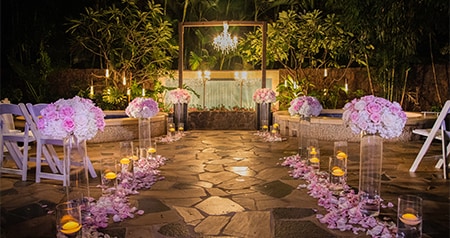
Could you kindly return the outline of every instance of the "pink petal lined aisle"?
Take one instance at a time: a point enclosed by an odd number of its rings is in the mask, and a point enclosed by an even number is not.
[[[97,237],[104,234],[98,232],[98,228],[106,228],[112,219],[113,222],[120,222],[124,220],[133,218],[137,215],[143,215],[144,211],[132,206],[129,201],[129,195],[138,194],[141,189],[150,189],[152,185],[165,178],[160,173],[159,168],[164,165],[167,159],[157,154],[156,156],[148,159],[143,159],[137,160],[134,164],[134,175],[126,173],[119,173],[118,176],[120,182],[117,187],[115,193],[108,195],[102,195],[99,199],[89,198],[88,204],[84,207],[82,212],[89,215],[84,217],[83,224],[83,237]]]
[[[330,184],[327,175],[321,172],[317,172],[310,166],[297,154],[279,159],[282,160],[281,165],[292,169],[289,173],[293,178],[305,180],[306,183],[298,186],[297,189],[307,189],[310,196],[318,199],[318,205],[324,208],[326,212],[325,214],[317,214],[316,217],[322,223],[326,224],[328,228],[343,231],[351,231],[355,234],[364,233],[373,237],[395,237],[396,229],[396,224],[392,221],[384,221],[372,216],[366,216],[361,212],[358,194],[354,191],[346,187],[347,192],[340,196],[335,196],[330,189]],[[392,203],[382,204],[383,207],[393,207]]]

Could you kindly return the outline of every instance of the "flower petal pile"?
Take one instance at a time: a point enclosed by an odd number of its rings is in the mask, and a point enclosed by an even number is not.
[[[150,159],[141,159],[134,162],[134,174],[124,173],[119,173],[118,176],[120,182],[117,187],[114,193],[110,195],[103,195],[97,201],[89,197],[88,206],[84,207],[83,211],[88,215],[83,222],[83,226],[90,234],[94,234],[98,228],[105,228],[108,226],[110,218],[112,218],[113,222],[120,222],[128,218],[133,218],[137,215],[143,215],[144,211],[132,206],[129,201],[128,195],[133,194],[137,194],[139,189],[148,189],[158,181],[159,181],[165,178],[160,175],[158,168],[165,164],[166,158],[159,155]]]
[[[188,91],[189,90],[178,88],[170,91],[169,90],[169,94],[168,98],[171,103],[175,104],[179,103],[184,104],[188,104],[190,101],[191,97]]]
[[[155,116],[159,111],[158,104],[153,99],[149,98],[146,98],[138,97],[136,98],[130,102],[125,111],[128,116],[134,118],[149,118]]]
[[[268,88],[258,88],[253,95],[253,101],[260,104],[263,103],[272,103],[276,102],[276,94],[272,89]]]
[[[323,108],[319,101],[315,97],[309,96],[301,96],[294,99],[290,102],[290,106],[288,110],[291,116],[298,115],[308,117],[314,116],[318,116],[321,112]]]
[[[88,140],[94,137],[98,131],[98,130],[103,131],[105,126],[104,114],[102,110],[94,104],[91,100],[75,96],[74,98],[68,99],[60,99],[53,103],[48,104],[45,108],[41,110],[41,117],[37,123],[38,127],[44,135],[60,139],[64,138],[72,134],[80,141],[84,140]]]
[[[345,125],[349,126],[354,133],[358,134],[364,132],[371,134],[378,134],[384,138],[391,138],[398,137],[402,132],[407,120],[407,117],[405,113],[397,102],[391,102],[386,99],[369,95],[370,96],[365,96],[359,99],[354,99],[344,106],[343,120]]]
[[[395,237],[396,226],[394,222],[380,221],[371,216],[366,216],[360,211],[359,196],[349,189],[347,185],[346,189],[348,192],[340,196],[334,196],[332,191],[329,189],[330,184],[327,178],[319,174],[310,166],[297,155],[281,158],[282,161],[281,165],[291,168],[290,175],[294,178],[302,178],[308,183],[305,185],[299,185],[297,189],[307,188],[310,196],[318,199],[318,205],[326,209],[326,214],[317,214],[316,216],[321,223],[327,224],[327,228],[343,231],[351,231],[355,234],[363,232],[372,237]],[[393,207],[393,203],[386,205],[382,205],[385,207]]]

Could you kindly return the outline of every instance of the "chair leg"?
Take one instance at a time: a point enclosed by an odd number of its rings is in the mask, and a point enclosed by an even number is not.
[[[24,143],[22,159],[22,166],[21,171],[22,181],[27,181],[28,163],[28,142],[27,142],[25,143]]]
[[[36,176],[35,181],[36,183],[40,183],[41,179],[41,169],[42,151],[42,147],[43,145],[39,143],[37,143],[36,146]]]

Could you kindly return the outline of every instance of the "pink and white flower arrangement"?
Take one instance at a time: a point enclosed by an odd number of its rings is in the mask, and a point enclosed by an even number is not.
[[[181,104],[188,104],[190,101],[191,96],[190,95],[188,91],[189,90],[179,88],[169,91],[169,96],[168,98],[171,103],[176,104],[180,103]]]
[[[301,96],[294,99],[290,102],[290,106],[288,110],[291,116],[296,115],[304,116],[305,117],[318,116],[321,112],[323,108],[317,98],[310,96]]]
[[[390,101],[386,99],[369,95],[370,96],[365,96],[359,99],[354,99],[344,106],[344,112],[342,117],[344,124],[350,127],[353,132],[358,134],[364,132],[371,134],[378,134],[384,138],[393,138],[399,136],[402,132],[407,120],[407,117],[405,113],[402,109],[399,103]]]
[[[272,89],[268,88],[258,88],[253,95],[253,101],[260,104],[263,103],[272,103],[276,102],[276,94]]]
[[[91,100],[75,96],[74,98],[68,99],[59,99],[58,101],[49,104],[40,112],[42,117],[38,121],[37,125],[44,135],[60,139],[64,138],[72,134],[76,137],[78,141],[88,140],[94,137],[99,130],[102,132],[105,126],[104,114],[102,110],[94,104]]]
[[[155,116],[159,111],[158,105],[157,102],[150,98],[137,97],[130,102],[125,111],[128,116],[134,118],[149,118]]]

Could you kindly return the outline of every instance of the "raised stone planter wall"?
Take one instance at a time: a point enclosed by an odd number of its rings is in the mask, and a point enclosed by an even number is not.
[[[116,118],[106,119],[106,124],[105,128],[103,132],[99,131],[95,137],[88,141],[88,143],[98,143],[119,141],[123,141],[138,140],[139,136],[138,129],[138,118],[131,118],[127,117],[123,111],[105,111],[105,115],[124,116],[123,118]],[[166,134],[167,113],[158,113],[157,115],[151,118],[151,130],[152,136],[156,137],[161,136]]]
[[[199,130],[205,129],[212,130],[256,130],[256,111],[231,111],[227,112],[211,111],[200,111],[198,112],[189,112],[188,117],[189,129],[192,130],[198,129]]]
[[[346,127],[340,117],[332,117],[320,116],[311,118],[311,127],[310,132],[312,138],[316,138],[320,140],[334,141],[341,140],[346,140],[350,142],[359,142],[360,138],[360,135],[354,134],[350,128]],[[408,120],[402,133],[399,137],[385,140],[389,142],[415,140],[420,138],[420,136],[413,134],[411,130],[418,128],[431,128],[436,118],[437,117],[425,117],[420,113],[407,112]],[[274,122],[279,123],[281,128],[282,126],[285,130],[284,136],[296,136],[299,119],[300,118],[291,116],[287,111],[279,111],[273,113]],[[343,111],[339,109],[329,110],[325,109],[321,113],[330,114],[341,114]]]

